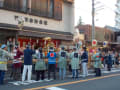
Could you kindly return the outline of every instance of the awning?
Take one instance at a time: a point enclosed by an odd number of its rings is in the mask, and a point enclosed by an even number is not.
[[[39,28],[28,27],[24,26],[23,29],[24,30],[20,30],[17,26],[17,25],[6,24],[0,23],[0,28],[2,29],[9,30],[18,31],[18,35],[25,36],[34,37],[38,37],[42,38],[46,37],[50,37],[54,39],[70,40],[73,40],[73,34],[69,32],[62,32],[55,30],[51,30]]]

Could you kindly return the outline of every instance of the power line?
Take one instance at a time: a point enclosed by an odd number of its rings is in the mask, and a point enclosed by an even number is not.
[[[114,10],[112,10],[114,9],[108,6],[104,3],[99,0],[95,0],[97,1],[104,5],[104,6],[114,12],[116,11]]]

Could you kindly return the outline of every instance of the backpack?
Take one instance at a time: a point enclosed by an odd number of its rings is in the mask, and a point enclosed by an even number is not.
[[[78,58],[78,53],[74,53],[74,58]]]
[[[40,56],[39,55],[40,59],[43,59],[43,54],[42,53],[39,54]]]
[[[61,52],[61,57],[66,57],[66,52]]]

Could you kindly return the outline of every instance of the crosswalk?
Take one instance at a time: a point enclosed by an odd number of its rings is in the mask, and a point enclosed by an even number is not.
[[[35,83],[45,82],[49,82],[53,80],[54,79],[47,80],[49,79],[44,79],[46,80],[41,80],[37,81],[33,80],[29,81],[26,81],[22,82],[24,81],[20,81],[8,82],[11,84],[19,86],[20,85],[29,85]]]
[[[48,79],[45,79],[45,80],[39,80],[39,81],[32,80],[28,82],[28,81],[24,81],[23,83],[22,81],[14,81],[14,82],[8,82],[9,84],[12,84],[17,86],[19,86],[19,85],[29,85],[35,83],[49,82],[52,81],[53,79],[48,80]],[[108,70],[102,69],[102,73],[104,73],[104,74],[115,73],[115,72],[120,72],[120,68],[116,69],[116,68],[112,68],[112,70],[111,71],[107,71]],[[89,70],[89,73],[88,76],[94,76],[95,75],[95,73],[90,73],[90,72],[93,72],[93,70]],[[72,77],[72,75],[67,75],[66,77],[70,78],[70,77]],[[79,77],[82,77],[82,75],[79,75]],[[54,90],[54,89],[48,89],[48,90]],[[55,90],[57,90],[56,88]],[[62,90],[61,88],[60,90]],[[59,90],[59,89],[58,89]]]

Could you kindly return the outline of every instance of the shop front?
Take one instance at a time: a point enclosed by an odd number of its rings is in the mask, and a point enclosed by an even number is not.
[[[44,47],[42,48],[47,47],[49,47],[51,45],[56,48],[59,47],[59,46],[61,42],[61,40],[51,39],[50,41],[48,40],[44,40],[44,38],[28,37],[19,37],[18,40],[20,47],[24,47],[28,44],[37,46],[38,47]]]

